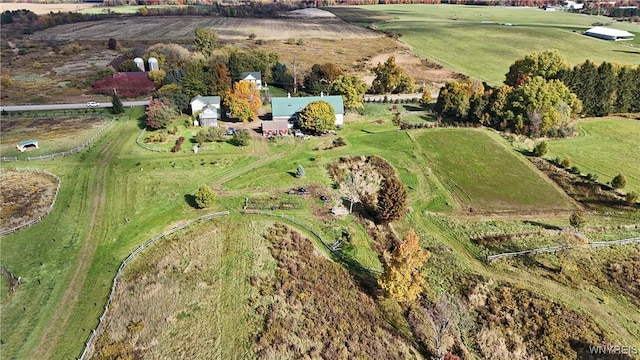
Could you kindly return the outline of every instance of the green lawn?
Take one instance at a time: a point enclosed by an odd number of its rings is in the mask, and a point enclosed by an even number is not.
[[[558,12],[546,12],[540,9],[479,6],[439,5],[386,5],[364,6],[359,8],[373,10],[375,14],[347,12],[345,16],[353,22],[366,22],[382,13],[396,17],[377,24],[378,29],[401,34],[400,40],[411,46],[413,52],[419,56],[493,85],[502,83],[510,65],[516,60],[532,52],[556,49],[574,65],[581,63],[588,59],[597,62],[607,61],[637,65],[640,54],[640,30],[636,24],[614,23],[612,27],[636,33],[635,40],[626,42],[613,42],[582,36],[581,32],[591,27],[595,22],[610,23],[612,18]],[[340,16],[343,8],[327,8]],[[358,14],[364,20],[358,21]],[[507,23],[514,26],[500,25]]]
[[[547,157],[553,159],[557,157],[564,158],[568,156],[583,174],[591,173],[598,175],[598,181],[604,183],[608,182],[619,173],[623,173],[628,181],[624,190],[640,192],[640,121],[636,120],[610,117],[610,118],[584,120],[577,125],[578,135],[572,138],[549,141],[549,153]]]
[[[425,172],[433,171],[446,185],[449,190],[456,195],[458,200],[476,210],[505,211],[523,210],[527,211],[554,210],[567,210],[575,208],[567,196],[543,177],[525,158],[505,146],[502,139],[488,130],[462,129],[443,129],[424,131],[415,135],[418,144],[429,161]]]

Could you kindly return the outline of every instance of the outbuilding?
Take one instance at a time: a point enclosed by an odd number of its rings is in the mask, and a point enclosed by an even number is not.
[[[635,35],[627,31],[610,28],[597,26],[585,31],[584,34],[590,36],[602,39],[618,41],[623,40],[633,40]]]
[[[264,136],[284,135],[288,134],[289,128],[289,123],[286,121],[277,120],[279,121],[270,120],[262,121],[262,132]]]
[[[37,149],[39,148],[38,144],[38,140],[26,140],[28,141],[23,141],[18,143],[17,146],[17,150],[21,152],[23,152],[32,149]]]

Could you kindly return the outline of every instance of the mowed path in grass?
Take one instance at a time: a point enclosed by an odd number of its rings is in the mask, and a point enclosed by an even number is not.
[[[613,27],[624,30],[635,32],[636,36],[633,41],[617,42],[596,39],[582,35],[581,32],[593,26],[597,22],[606,23],[611,22],[610,18],[562,12],[548,12],[534,8],[510,8],[483,6],[439,5],[386,5],[364,6],[362,8],[391,15],[398,18],[377,24],[381,30],[402,34],[401,41],[409,45],[416,54],[451,69],[495,85],[502,83],[510,65],[516,60],[532,52],[556,49],[574,65],[581,63],[588,59],[597,62],[607,61],[629,64],[637,64],[640,56],[640,29],[632,24],[616,23]]]
[[[567,139],[553,140],[549,142],[549,158],[559,157],[563,159],[569,157],[574,165],[578,167],[582,173],[586,174],[590,173],[598,175],[598,181],[604,183],[611,181],[618,173],[623,173],[627,181],[624,190],[640,192],[640,121],[622,118],[601,118],[582,121],[577,126],[578,136]]]
[[[505,144],[501,144],[502,139],[487,130],[473,129],[439,129],[417,133],[413,136],[416,144],[422,148],[423,154],[429,161],[428,165],[461,203],[476,211],[500,212],[505,211],[558,211],[575,210],[576,206],[569,197],[530,164],[525,158],[506,148]]]

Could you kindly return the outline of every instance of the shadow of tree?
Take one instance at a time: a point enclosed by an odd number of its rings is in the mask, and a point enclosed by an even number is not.
[[[196,198],[195,195],[191,194],[185,194],[184,197],[185,201],[192,207],[196,209],[199,209],[199,207],[196,202]]]

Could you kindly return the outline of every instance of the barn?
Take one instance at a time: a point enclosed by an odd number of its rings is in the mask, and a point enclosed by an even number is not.
[[[271,99],[272,109],[272,117],[274,121],[289,121],[293,122],[297,121],[298,113],[302,111],[309,103],[320,100],[325,101],[331,105],[334,109],[336,117],[335,122],[336,126],[343,126],[344,108],[343,97],[339,95],[331,96],[322,96],[296,97],[275,97]]]
[[[625,40],[633,40],[635,35],[627,31],[597,26],[599,27],[594,27],[584,32],[585,35],[607,40],[612,40],[616,41]]]

